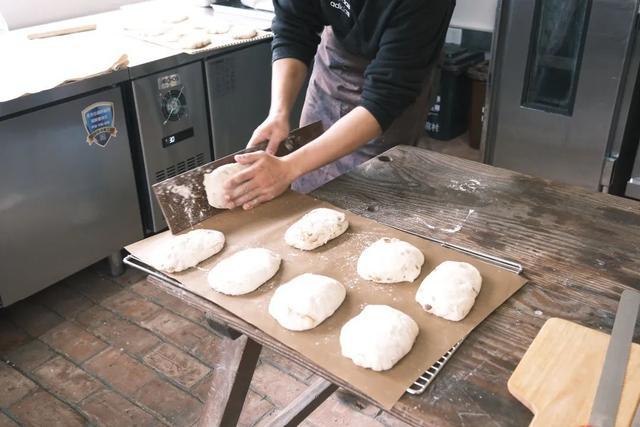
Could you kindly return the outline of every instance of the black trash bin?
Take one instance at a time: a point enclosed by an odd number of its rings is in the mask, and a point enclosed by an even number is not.
[[[425,128],[430,137],[440,140],[450,140],[464,133],[468,128],[468,124],[471,95],[471,82],[466,74],[468,68],[484,60],[484,53],[480,51],[470,51],[457,45],[445,44],[442,59],[439,64],[441,75],[435,103],[430,110]]]

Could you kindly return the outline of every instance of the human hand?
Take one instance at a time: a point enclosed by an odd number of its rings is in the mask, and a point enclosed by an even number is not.
[[[284,115],[269,115],[265,121],[255,129],[247,147],[251,147],[263,141],[268,140],[268,145],[265,151],[269,154],[275,155],[281,142],[287,138],[290,128],[288,118]]]
[[[262,150],[256,152],[238,155],[234,159],[240,164],[249,165],[249,167],[230,178],[224,185],[225,195],[229,208],[241,206],[246,210],[277,197],[288,189],[293,180],[297,178],[298,174],[293,165],[286,157],[277,157]]]

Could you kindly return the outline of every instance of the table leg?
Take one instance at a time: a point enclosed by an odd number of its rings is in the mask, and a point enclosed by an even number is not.
[[[282,410],[268,425],[268,427],[291,427],[299,425],[303,421],[335,391],[338,387],[334,384],[320,377],[300,395]]]
[[[216,366],[210,390],[206,401],[203,407],[199,425],[203,427],[233,426],[237,425],[243,406],[258,360],[261,349],[261,345],[243,335],[234,340],[224,338],[222,351],[223,359],[220,364]]]

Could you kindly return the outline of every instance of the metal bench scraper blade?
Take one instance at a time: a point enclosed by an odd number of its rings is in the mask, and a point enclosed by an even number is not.
[[[176,234],[193,226],[221,211],[210,206],[207,200],[203,182],[204,174],[208,173],[220,166],[236,162],[233,156],[266,149],[267,143],[263,142],[253,147],[242,150],[198,167],[153,185],[153,189],[171,233]],[[323,124],[319,121],[289,132],[288,136],[280,145],[276,156],[283,156],[292,152],[321,135],[323,131]]]
[[[617,311],[611,336],[592,409],[589,422],[590,427],[613,427],[616,420],[622,392],[636,322],[640,308],[640,292],[628,289],[623,291]]]

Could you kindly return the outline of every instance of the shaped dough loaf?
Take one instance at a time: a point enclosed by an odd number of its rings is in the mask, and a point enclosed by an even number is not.
[[[464,262],[446,261],[436,267],[423,281],[416,294],[416,301],[422,306],[424,310],[435,315],[451,321],[459,321],[465,318],[473,306],[481,288],[482,278],[479,272],[473,265]]]
[[[280,267],[281,257],[276,253],[264,248],[251,248],[237,252],[229,257],[224,259],[214,266],[209,273],[208,278],[209,286],[216,291],[228,295],[242,295],[253,291],[274,276]]]
[[[227,202],[224,198],[224,190],[223,185],[228,179],[237,173],[247,168],[249,166],[236,163],[233,163],[221,166],[208,173],[204,174],[203,183],[207,197],[208,203],[212,206],[218,209],[227,209]]]
[[[319,208],[310,211],[299,220],[288,228],[284,237],[287,244],[293,247],[304,250],[312,250],[325,244],[329,241],[343,234],[347,229],[349,224],[344,213],[331,209],[323,208]]]
[[[367,305],[361,313],[347,322],[342,328],[340,334],[340,342],[342,355],[351,359],[356,365],[378,371],[389,370],[411,350],[419,331],[417,323],[409,316],[400,311],[385,305]]]
[[[254,28],[239,26],[241,27],[234,26],[231,30],[230,34],[233,39],[241,40],[244,39],[250,39],[256,37],[258,33]]]
[[[220,251],[224,245],[225,241],[225,237],[223,233],[214,230],[198,229],[184,234],[171,237],[159,247],[155,254],[152,263],[157,269],[170,273],[175,272],[179,272],[195,266],[202,261],[214,255]]]
[[[303,274],[280,286],[275,292],[270,301],[269,310],[270,315],[276,319],[280,325],[287,329],[295,331],[302,331],[314,328],[333,314],[345,299],[346,291],[341,283],[329,277],[308,273]]]
[[[413,282],[420,274],[421,268],[424,262],[424,256],[421,251],[414,246],[406,242],[393,238],[382,238],[374,243],[363,251],[358,260],[357,267],[357,272],[363,279],[381,283]]]

